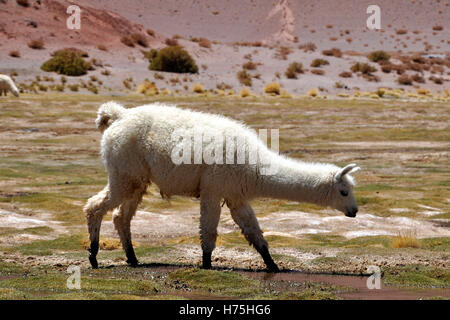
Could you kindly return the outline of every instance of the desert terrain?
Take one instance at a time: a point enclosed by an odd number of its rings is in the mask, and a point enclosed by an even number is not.
[[[450,127],[450,1],[378,0],[381,11],[381,30],[369,30],[366,25],[368,1],[283,1],[198,1],[112,1],[0,0],[0,73],[10,75],[20,90],[20,97],[0,96],[0,299],[446,299],[450,298]],[[333,163],[340,166],[355,162],[363,169],[356,174],[355,197],[361,211],[354,220],[334,210],[280,200],[257,199],[252,204],[281,273],[267,274],[263,261],[235,225],[226,206],[222,209],[217,246],[213,254],[213,270],[200,270],[199,199],[180,197],[162,199],[157,186],[151,186],[130,226],[140,267],[129,268],[109,213],[102,222],[99,270],[90,269],[87,250],[89,243],[83,207],[87,199],[102,189],[108,180],[99,151],[101,135],[94,123],[98,106],[113,99],[129,108],[157,101],[230,117],[255,128],[280,129],[280,153],[301,160]],[[183,47],[197,63],[198,73],[178,73],[150,70],[153,52],[168,47]],[[55,51],[70,48],[79,52],[90,66],[85,75],[71,76],[41,70],[43,63],[55,55]],[[81,7],[81,30],[69,30],[66,26],[68,5]],[[81,291],[66,288],[69,266],[81,268]],[[381,269],[381,289],[371,290],[366,286],[371,266]]]

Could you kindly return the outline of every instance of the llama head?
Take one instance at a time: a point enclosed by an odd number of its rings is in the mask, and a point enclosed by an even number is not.
[[[358,207],[354,198],[353,192],[353,188],[355,184],[353,178],[350,174],[361,169],[355,165],[357,164],[350,164],[345,167],[341,169],[334,175],[333,182],[333,187],[331,201],[331,207],[332,207],[344,213],[348,217],[355,217],[358,210]]]

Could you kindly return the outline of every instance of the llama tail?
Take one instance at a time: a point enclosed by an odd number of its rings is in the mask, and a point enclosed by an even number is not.
[[[98,129],[102,132],[106,130],[114,121],[119,119],[123,116],[126,111],[126,109],[120,105],[116,103],[111,101],[103,104],[100,107],[97,114],[96,125]]]

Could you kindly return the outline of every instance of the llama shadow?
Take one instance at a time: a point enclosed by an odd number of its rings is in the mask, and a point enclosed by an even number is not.
[[[137,266],[131,267],[127,265],[115,265],[99,266],[99,269],[111,269],[118,268],[127,267],[138,270],[141,269],[150,269],[150,271],[170,272],[185,268],[192,268],[201,269],[201,265],[197,264],[173,263],[158,263],[139,263]],[[265,280],[268,280],[278,274],[309,274],[303,271],[291,269],[282,269],[278,272],[270,272],[266,269],[235,268],[223,266],[214,266],[209,270],[222,271],[232,271],[249,274],[262,275]]]

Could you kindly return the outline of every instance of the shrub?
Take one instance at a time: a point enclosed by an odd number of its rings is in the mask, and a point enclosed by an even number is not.
[[[317,47],[314,43],[310,42],[307,43],[299,45],[299,49],[304,51],[305,52],[310,52],[308,51],[314,52],[317,48]]]
[[[317,97],[319,93],[317,89],[312,89],[308,91],[307,94],[308,96],[313,97]]]
[[[385,64],[384,63],[381,67],[381,69],[383,73],[391,73],[391,72],[393,69],[393,65],[389,63]]]
[[[165,40],[165,44],[168,46],[179,46],[178,40],[174,38],[168,38]]]
[[[380,51],[375,51],[371,52],[368,56],[368,59],[373,62],[388,61],[389,61],[390,57],[390,55],[384,51],[382,50],[378,50]]]
[[[338,58],[342,57],[342,53],[340,49],[338,48],[333,48],[329,50],[324,50],[323,49],[322,54],[328,56],[333,56]]]
[[[223,82],[219,83],[216,86],[217,89],[220,90],[224,91],[227,90],[232,89],[232,86],[227,84]]]
[[[104,45],[98,45],[97,48],[98,49],[102,51],[108,51],[106,46]]]
[[[412,85],[412,81],[410,77],[407,75],[405,74],[398,77],[397,82],[402,85]]]
[[[286,60],[288,55],[291,53],[292,53],[292,49],[291,49],[288,47],[282,46],[278,48],[276,53],[275,56],[277,58],[284,60]]]
[[[120,37],[122,38],[120,39],[122,43],[129,47],[134,47],[135,45],[133,39],[129,36],[122,36],[124,37]]]
[[[133,80],[132,78],[127,78],[125,79],[124,79],[122,83],[123,83],[124,87],[129,90],[132,90],[133,82],[132,84]]]
[[[29,1],[27,0],[16,0],[16,3],[21,6],[25,7],[29,7],[30,5]]]
[[[159,91],[157,87],[154,82],[150,82],[149,80],[145,79],[143,83],[139,84],[137,87],[137,93],[141,93],[148,96],[153,96],[159,94]]]
[[[242,69],[251,70],[255,70],[257,67],[257,65],[251,61],[247,61],[249,62],[244,63],[242,67],[244,68]]]
[[[159,71],[171,72],[178,73],[198,73],[198,67],[195,61],[186,50],[178,46],[168,46],[158,51],[156,55],[152,60],[149,67],[150,70]]]
[[[427,64],[427,59],[419,55],[414,55],[411,57],[411,61],[415,63],[422,64]],[[406,56],[405,59],[408,59]],[[407,62],[406,60],[405,62]]]
[[[28,46],[33,49],[37,49],[37,50],[45,48],[44,47],[44,42],[41,40],[30,40],[32,41],[28,42]]]
[[[436,77],[432,76],[428,79],[434,82],[436,84],[442,85],[444,80],[444,79],[440,77]]]
[[[317,59],[313,60],[310,66],[315,68],[320,67],[323,65],[329,65],[329,62],[327,60],[323,59]]]
[[[211,41],[207,40],[209,39],[204,38],[200,38],[198,42],[198,45],[201,47],[207,48],[211,48]]]
[[[371,82],[379,82],[380,80],[380,78],[378,76],[370,74],[362,74],[363,78]]]
[[[78,92],[79,89],[79,85],[77,84],[73,84],[68,86],[70,90],[74,92]]]
[[[431,92],[430,91],[429,89],[418,88],[420,89],[417,89],[417,94],[422,95],[427,95]]]
[[[334,87],[339,89],[344,88],[344,84],[340,82],[335,82]]]
[[[425,78],[423,77],[419,74],[414,74],[416,75],[412,75],[411,78],[414,82],[421,83],[425,83]]]
[[[247,97],[251,96],[251,93],[249,89],[245,88],[241,90],[240,93],[240,97],[244,98]]]
[[[67,47],[69,48],[66,48],[54,51],[55,52],[51,53],[51,56],[54,56],[62,52],[72,52],[78,54],[82,57],[84,58],[89,57],[89,54],[85,51],[77,48],[71,47]]]
[[[151,29],[147,29],[146,31],[148,35],[154,37],[155,35],[155,31]]]
[[[251,75],[246,71],[248,70],[243,69],[237,73],[237,77],[240,83],[246,86],[252,87],[252,80]]]
[[[95,86],[91,86],[87,88],[87,90],[95,94],[98,94],[99,91],[97,87]]]
[[[141,50],[141,52],[147,60],[151,61],[153,59],[157,56],[158,52],[158,50],[154,49],[149,50],[151,51],[147,51]]]
[[[391,240],[391,247],[394,248],[409,248],[407,247],[416,248],[420,248],[421,244],[419,239],[417,239],[417,235],[416,232],[410,231],[406,231],[408,232],[401,232],[395,237]]]
[[[70,50],[67,51],[63,50],[59,50],[53,57],[44,63],[41,67],[42,70],[48,72],[57,72],[58,74],[62,74],[70,76],[80,76],[86,74],[89,68],[89,64],[82,58],[80,54]]]
[[[146,39],[145,35],[138,33],[134,33],[130,35],[131,40],[135,43],[143,47],[147,48],[149,45],[147,38]]]
[[[435,27],[434,25],[432,29],[435,31],[442,31],[443,30],[443,26],[439,25],[436,25]]]
[[[364,74],[368,75],[378,70],[374,67],[366,63],[358,63],[360,62],[356,63],[351,67],[351,71],[354,72],[360,72],[363,74]]]
[[[200,94],[204,93],[206,91],[202,84],[198,84],[198,83],[194,85],[193,88],[193,92]]]
[[[285,73],[286,77],[290,79],[297,79],[297,74],[302,73],[303,73],[303,68],[302,63],[294,62],[290,64]]]
[[[352,77],[352,73],[347,71],[344,71],[340,73],[339,76],[343,78],[350,78]]]
[[[281,87],[279,83],[269,83],[264,89],[265,93],[273,95],[280,95],[280,91]]]
[[[21,56],[19,51],[15,50],[11,51],[10,50],[9,55],[10,57],[19,58]]]
[[[396,30],[396,34],[399,35],[403,35],[408,33],[409,32],[405,29],[398,29],[400,30]]]
[[[324,75],[325,73],[325,71],[320,69],[312,69],[311,72],[312,74],[319,75]]]

